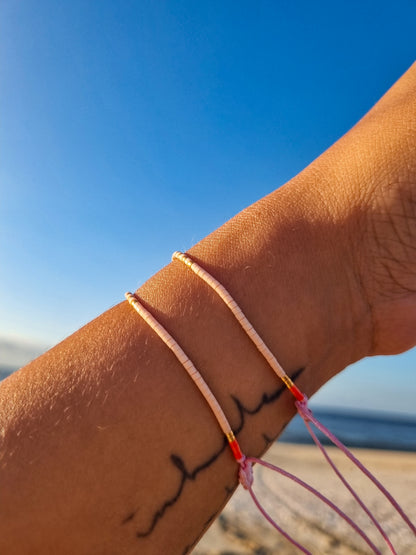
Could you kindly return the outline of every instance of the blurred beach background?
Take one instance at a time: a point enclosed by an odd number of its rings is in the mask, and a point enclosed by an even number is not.
[[[0,375],[2,379],[122,299],[124,292],[135,288],[168,262],[174,249],[183,251],[257,199],[284,184],[356,123],[415,60],[415,2],[268,2],[114,1],[57,3],[51,0],[18,2],[6,0],[0,4],[0,29],[2,40],[0,55]],[[416,350],[393,357],[374,357],[359,362],[331,380],[310,402],[319,417],[349,445],[361,449],[406,501],[415,485],[416,415]],[[246,507],[237,494],[227,510],[211,529],[194,553],[284,553],[283,547],[267,546],[265,530],[251,512],[248,519],[258,531],[249,539],[241,519]],[[315,460],[302,426],[295,418],[269,456],[296,462]],[[316,552],[341,553],[342,538]],[[307,534],[319,527],[311,520]],[[406,542],[405,554],[414,552]]]

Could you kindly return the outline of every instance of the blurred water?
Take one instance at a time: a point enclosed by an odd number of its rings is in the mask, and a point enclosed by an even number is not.
[[[367,413],[351,411],[335,411],[328,409],[313,409],[315,416],[327,427],[347,446],[382,449],[409,451],[416,451],[416,419],[385,413]],[[289,424],[278,440],[283,442],[308,444],[313,442],[301,418],[297,415]],[[330,444],[329,440],[319,432],[316,433],[323,443]]]

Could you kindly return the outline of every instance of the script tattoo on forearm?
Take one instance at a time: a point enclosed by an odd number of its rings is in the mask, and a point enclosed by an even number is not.
[[[162,503],[160,507],[153,515],[147,528],[136,531],[136,538],[144,538],[149,536],[154,530],[157,524],[168,509],[174,505],[178,501],[187,482],[195,480],[199,473],[210,467],[225,450],[228,446],[228,442],[225,436],[222,446],[207,459],[193,469],[188,469],[185,462],[181,456],[174,453],[171,454],[170,458],[172,465],[176,468],[180,475],[180,479],[178,487],[176,491],[172,496]],[[239,416],[239,423],[234,432],[236,436],[241,432],[244,427],[247,417],[259,413],[264,407],[277,401],[286,389],[286,386],[281,386],[271,393],[263,393],[261,399],[254,408],[246,407],[241,400],[234,396],[231,397],[237,408]],[[133,521],[137,513],[138,508],[128,514],[120,523],[125,525]],[[300,376],[305,368],[301,368],[290,377],[295,381]],[[267,446],[274,440],[263,433]],[[235,489],[226,487],[227,497]],[[209,521],[215,517],[211,517]]]

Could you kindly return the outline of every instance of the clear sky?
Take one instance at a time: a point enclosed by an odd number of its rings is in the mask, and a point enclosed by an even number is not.
[[[286,182],[350,128],[414,61],[416,49],[415,35],[416,3],[412,1],[297,1],[104,1],[3,0],[0,5],[1,50],[0,55],[0,339],[37,345],[52,345],[115,303],[169,261],[172,250],[184,250],[251,203]],[[370,381],[377,385],[368,407],[416,413],[415,352],[395,358],[369,360],[346,372],[320,394],[323,403],[349,406],[363,406],[358,384]],[[388,373],[407,379],[404,389],[388,384]]]

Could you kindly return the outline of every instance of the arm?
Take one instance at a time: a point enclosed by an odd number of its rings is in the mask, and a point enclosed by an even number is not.
[[[0,387],[1,446],[0,451],[0,551],[7,553],[111,553],[181,554],[191,547],[225,503],[237,483],[235,462],[225,445],[223,436],[203,398],[172,354],[124,301],[6,380]],[[309,396],[349,363],[371,354],[399,352],[415,344],[415,276],[412,260],[416,244],[414,191],[416,180],[416,70],[414,66],[357,126],[288,184],[245,210],[188,252],[228,288],[285,369]],[[177,261],[165,267],[138,290],[139,296],[190,356],[220,402],[247,454],[259,456],[294,414],[293,401],[217,297]]]

